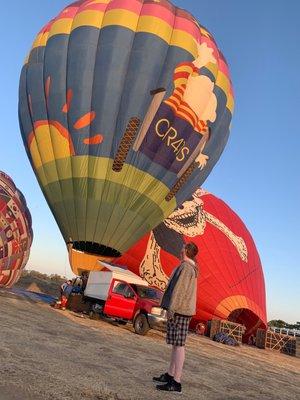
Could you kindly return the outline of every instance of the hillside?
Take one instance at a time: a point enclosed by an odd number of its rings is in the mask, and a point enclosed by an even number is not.
[[[44,293],[56,297],[59,295],[59,287],[66,279],[58,275],[48,275],[32,270],[30,271],[24,270],[20,279],[15,286],[16,287],[20,288],[39,293]]]

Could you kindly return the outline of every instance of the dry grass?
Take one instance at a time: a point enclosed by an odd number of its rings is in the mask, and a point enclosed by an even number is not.
[[[151,376],[165,371],[170,350],[165,343],[163,333],[153,331],[145,337],[135,335],[130,326],[119,326],[103,321],[93,321],[70,312],[55,311],[48,306],[20,298],[0,290],[0,400],[44,400],[48,399],[71,400],[83,399],[90,400],[129,400],[145,399],[149,400],[171,398],[172,394],[158,393],[151,381]],[[188,340],[187,355],[183,380],[183,398],[197,400],[235,400],[239,399],[280,400],[292,400],[300,399],[300,359],[283,355],[275,352],[243,346],[239,348],[231,348],[191,334]]]

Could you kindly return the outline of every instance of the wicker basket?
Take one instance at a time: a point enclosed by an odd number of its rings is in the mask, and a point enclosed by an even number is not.
[[[75,312],[89,312],[90,310],[90,304],[83,301],[83,297],[82,294],[78,294],[72,293],[69,297],[67,304],[67,308]]]
[[[256,346],[263,349],[270,349],[282,352],[282,353],[293,356],[296,356],[297,351],[297,343],[296,338],[291,336],[282,334],[276,333],[272,331],[267,331],[262,329],[258,329],[256,336]]]
[[[211,321],[210,334],[210,338],[213,338],[217,333],[221,332],[226,334],[234,339],[239,343],[242,343],[242,339],[243,335],[245,332],[245,328],[243,325],[225,320],[213,320]]]

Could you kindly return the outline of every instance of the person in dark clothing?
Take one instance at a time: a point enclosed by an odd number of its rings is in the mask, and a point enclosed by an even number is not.
[[[67,287],[68,285],[72,285],[72,281],[70,280],[68,280],[64,282],[60,287],[60,297],[63,295],[64,291]]]
[[[167,324],[167,328],[166,343],[172,345],[171,361],[167,372],[158,377],[154,377],[153,381],[159,383],[163,383],[163,385],[157,385],[156,388],[162,391],[170,391],[182,393],[181,378],[185,355],[185,344],[190,321],[196,310],[197,287],[198,267],[194,259],[198,253],[198,248],[193,242],[189,242],[183,248],[181,254],[181,263],[173,272],[168,283],[167,287],[161,302],[161,307],[167,310],[168,319]]]
[[[82,292],[83,294],[86,287],[88,279],[88,273],[89,272],[85,271],[81,274],[82,284]]]
[[[72,292],[73,288],[72,282],[73,281],[69,280],[64,284],[62,286],[61,305],[61,309],[64,310],[66,309],[66,305],[69,297]]]

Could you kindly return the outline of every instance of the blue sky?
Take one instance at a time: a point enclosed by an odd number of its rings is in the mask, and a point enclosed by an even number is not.
[[[291,322],[300,321],[300,294],[299,285],[300,211],[299,158],[300,140],[299,118],[300,110],[300,29],[299,24],[300,2],[293,0],[253,0],[249,2],[237,0],[174,0],[175,4],[192,12],[213,34],[229,63],[235,91],[236,105],[229,142],[219,162],[203,186],[208,190],[228,203],[244,221],[254,238],[262,260],[265,276],[267,292],[268,318],[281,318]],[[16,0],[3,6],[0,31],[1,67],[1,83],[0,110],[1,122],[0,169],[10,174],[27,199],[32,215],[35,236],[28,267],[49,273],[71,274],[64,242],[36,181],[25,152],[19,131],[17,112],[19,74],[25,57],[36,34],[45,23],[68,4],[68,0]]]

